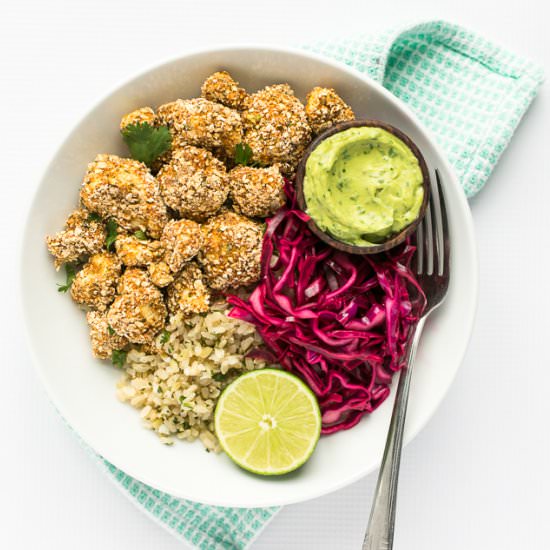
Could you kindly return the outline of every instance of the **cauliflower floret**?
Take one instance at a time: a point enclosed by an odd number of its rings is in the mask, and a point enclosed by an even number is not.
[[[233,201],[233,207],[237,212],[250,217],[266,217],[276,212],[285,203],[284,180],[277,166],[266,168],[258,168],[243,166],[239,166],[229,172],[230,184],[230,195]]]
[[[306,104],[305,109],[308,121],[314,133],[318,134],[331,127],[336,123],[353,120],[355,116],[353,111],[334,90],[329,88],[316,87],[309,92],[306,98]]]
[[[225,166],[208,151],[190,146],[174,151],[171,161],[159,171],[158,178],[164,200],[169,207],[178,212],[181,216],[199,221],[216,213],[227,198],[229,186]]]
[[[115,244],[116,253],[124,265],[132,267],[141,266],[146,266],[161,259],[163,253],[161,242],[157,240],[143,240],[139,239],[134,235],[126,235],[118,235]]]
[[[196,256],[203,243],[203,237],[200,225],[192,220],[182,219],[178,220],[171,220],[164,228],[161,240],[162,247],[164,251],[164,260],[172,272],[178,272],[183,266],[187,262]]]
[[[288,84],[280,84],[267,87],[249,96],[246,109],[242,114],[244,129],[244,141],[252,148],[254,160],[263,165],[279,164],[282,173],[286,175],[293,174],[300,159],[311,138],[311,132],[307,119],[304,107],[295,96],[293,91]]]
[[[116,292],[116,287],[121,271],[121,263],[115,254],[107,252],[101,252],[91,256],[89,260],[79,272],[77,273],[71,286],[71,296],[77,303],[82,304],[99,311],[104,311],[107,307],[114,299]]]
[[[129,343],[126,338],[115,333],[108,323],[106,314],[95,311],[89,311],[86,316],[88,324],[90,328],[90,338],[94,357],[101,359],[107,359],[111,357],[113,350],[121,350]]]
[[[201,88],[202,97],[208,100],[222,104],[233,109],[240,110],[244,106],[247,96],[246,90],[240,88],[238,82],[235,81],[227,71],[219,71],[208,77],[204,82]]]
[[[173,282],[174,278],[173,274],[169,266],[163,261],[155,263],[148,264],[148,272],[152,282],[157,286],[162,288],[168,285]]]
[[[130,159],[121,158],[115,155],[98,155],[95,160],[88,166],[88,170],[83,182],[80,195],[82,202],[90,211],[96,212],[104,218],[113,218],[123,228],[131,232],[142,230],[154,238],[159,238],[163,228],[168,220],[166,206],[162,200],[158,183],[143,163]]]
[[[127,338],[131,343],[148,343],[152,342],[156,334],[163,328],[167,312],[161,291],[154,285],[146,271],[138,268],[129,268],[120,279],[118,286],[118,295],[110,307],[107,314],[107,321],[116,333]]]
[[[231,287],[235,287],[252,283],[258,280],[260,276],[260,264],[262,245],[263,230],[261,225],[232,211],[226,211],[209,220],[202,228],[205,239],[203,246],[197,257],[203,269],[208,284],[211,288],[221,290]]]
[[[173,315],[181,311],[185,314],[208,312],[210,300],[210,293],[204,282],[202,273],[200,269],[193,261],[186,265],[167,289],[167,304],[169,310]]]
[[[144,107],[131,112],[123,116],[120,123],[120,131],[130,125],[147,123],[152,126],[156,123],[156,116],[154,110],[150,107]]]
[[[49,252],[54,256],[56,269],[58,269],[63,263],[78,261],[90,255],[100,252],[105,245],[106,231],[105,226],[101,220],[83,209],[79,209],[72,213],[67,219],[64,230],[52,236],[46,237],[46,241]]]
[[[242,142],[243,131],[241,119],[238,112],[223,105],[209,101],[203,98],[185,100],[179,99],[174,102],[163,105],[158,109],[158,118],[161,123],[169,126],[171,130],[173,139],[173,149],[186,145],[193,145],[211,150],[233,159],[236,144]]]

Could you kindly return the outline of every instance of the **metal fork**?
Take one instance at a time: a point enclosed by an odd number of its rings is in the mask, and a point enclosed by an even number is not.
[[[417,251],[413,260],[413,268],[416,272],[418,281],[426,295],[427,301],[426,309],[415,327],[407,354],[406,367],[401,371],[383,457],[367,530],[362,548],[364,550],[392,550],[393,544],[398,480],[405,422],[413,363],[420,338],[426,319],[443,302],[448,289],[450,274],[450,243],[447,213],[445,205],[444,194],[439,172],[435,170],[436,185],[432,185],[430,200],[425,215],[416,232]]]

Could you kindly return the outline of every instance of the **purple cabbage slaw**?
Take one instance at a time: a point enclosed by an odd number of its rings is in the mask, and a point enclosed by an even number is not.
[[[409,242],[383,254],[359,256],[342,252],[329,246],[312,233],[307,225],[309,216],[296,208],[293,189],[287,184],[288,204],[269,220],[263,242],[261,280],[247,299],[231,295],[227,298],[232,307],[230,316],[247,321],[255,325],[267,348],[253,352],[258,356],[280,363],[282,367],[303,379],[317,396],[322,414],[322,433],[327,434],[350,428],[359,422],[362,416],[373,411],[387,398],[393,374],[402,368],[410,334],[425,306],[425,297],[409,266],[415,249]]]

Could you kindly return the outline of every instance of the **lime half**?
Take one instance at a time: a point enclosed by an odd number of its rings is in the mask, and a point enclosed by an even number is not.
[[[223,449],[232,460],[246,470],[263,475],[279,475],[293,471],[305,463],[311,455],[320,436],[321,424],[321,416],[318,403],[314,394],[299,378],[282,370],[270,369],[263,369],[248,373],[236,379],[223,392],[218,402],[215,413],[215,430]]]

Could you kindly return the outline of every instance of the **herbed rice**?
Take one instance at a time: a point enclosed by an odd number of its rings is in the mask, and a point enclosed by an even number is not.
[[[171,316],[165,329],[171,334],[159,335],[152,350],[148,353],[134,349],[128,353],[124,376],[117,385],[117,397],[138,409],[146,427],[156,432],[163,443],[171,445],[175,438],[190,441],[199,438],[208,451],[220,452],[220,446],[214,433],[213,416],[217,399],[225,386],[243,372],[266,367],[266,361],[245,357],[250,350],[259,346],[263,342],[251,324],[227,316],[228,304],[223,300],[212,305],[209,312],[186,317],[179,314]]]

